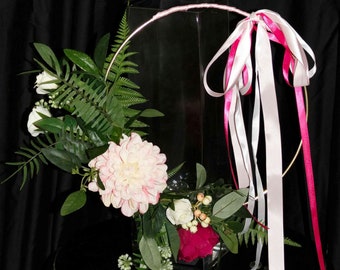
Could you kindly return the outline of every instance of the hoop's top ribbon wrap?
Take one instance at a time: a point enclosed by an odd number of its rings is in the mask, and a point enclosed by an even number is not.
[[[325,269],[319,226],[309,139],[302,87],[309,85],[309,80],[316,72],[315,58],[312,50],[291,26],[277,13],[267,10],[259,10],[238,23],[237,27],[218,51],[207,66],[204,75],[204,84],[207,92],[212,96],[225,98],[224,119],[227,144],[229,148],[229,135],[231,140],[238,180],[235,184],[239,187],[249,186],[250,192],[248,208],[250,212],[254,211],[256,195],[258,199],[258,220],[265,223],[265,200],[261,181],[256,162],[256,158],[260,126],[260,115],[262,110],[266,152],[266,170],[268,233],[269,269],[284,270],[283,198],[282,191],[282,156],[279,118],[272,64],[271,41],[281,44],[284,49],[284,55],[282,63],[282,70],[283,76],[288,85],[294,87],[295,91],[302,142],[310,207],[313,229],[320,269]],[[229,49],[227,62],[223,78],[224,92],[213,91],[208,85],[207,76],[210,66]],[[248,95],[252,90],[253,86],[255,90],[255,96],[251,137],[252,152],[248,148],[248,141],[243,119],[240,95]],[[261,243],[257,247],[257,256],[256,263],[258,263],[262,247]],[[313,66],[309,69],[306,52],[313,62]],[[252,41],[253,33],[256,32],[256,41]],[[255,62],[253,71],[252,56]]]

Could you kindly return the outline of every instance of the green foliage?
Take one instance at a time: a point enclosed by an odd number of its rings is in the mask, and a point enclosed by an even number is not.
[[[205,183],[206,182],[207,174],[205,169],[201,164],[197,163],[196,164],[196,174],[197,178],[196,185],[196,189],[198,189],[202,187]]]
[[[152,238],[146,237],[143,236],[140,241],[139,244],[139,249],[143,258],[143,259],[148,267],[152,270],[157,270],[161,269],[162,264],[161,261],[161,257],[156,240]]]
[[[40,43],[35,43],[33,44],[40,56],[45,62],[48,66],[43,69],[47,70],[50,68],[53,70],[55,70],[57,75],[60,76],[61,74],[61,68],[58,60],[51,48],[44,44]]]
[[[142,225],[143,235],[147,237],[155,238],[160,231],[164,225],[164,221],[166,218],[165,214],[165,210],[162,205],[158,204],[154,206],[150,204],[148,211],[144,214],[141,217],[142,221]]]
[[[261,241],[263,243],[267,243],[268,239],[268,236],[267,231],[263,226],[263,225],[252,220],[248,230],[244,233],[239,233],[238,235],[239,243],[241,244],[245,243],[246,246],[250,245],[248,244],[250,243],[254,246],[257,241]]]
[[[102,37],[95,48],[93,58],[88,54],[71,49],[64,49],[64,57],[59,59],[50,47],[44,44],[38,43],[33,44],[40,58],[35,59],[40,68],[54,78],[53,82],[59,86],[55,89],[50,89],[46,96],[48,103],[62,117],[46,117],[33,123],[43,133],[27,147],[23,147],[15,153],[25,161],[11,162],[6,164],[17,166],[17,170],[8,177],[5,181],[22,171],[23,176],[22,186],[29,179],[39,173],[41,163],[47,164],[49,162],[61,169],[70,173],[76,171],[93,158],[106,150],[109,140],[118,143],[123,133],[128,134],[133,131],[145,135],[143,129],[148,126],[139,119],[143,117],[158,117],[164,114],[154,109],[138,109],[134,107],[147,101],[145,97],[139,92],[139,86],[129,79],[127,75],[138,73],[137,64],[133,63],[129,57],[136,53],[128,51],[129,44],[123,47],[109,71],[107,80],[105,76],[109,65],[118,49],[128,36],[130,31],[125,14],[121,22],[113,45],[109,48],[110,35],[108,34]]]
[[[177,258],[180,245],[180,240],[176,227],[171,224],[168,220],[166,220],[165,225],[167,233],[168,241],[169,241],[169,245],[171,249],[173,257],[174,260],[177,261]]]
[[[235,233],[229,232],[226,233],[226,231],[222,229],[224,227],[218,227],[216,231],[220,236],[224,244],[225,244],[229,251],[235,254],[239,253],[238,252],[238,241],[237,237]]]
[[[39,173],[41,164],[47,165],[49,163],[45,157],[42,152],[42,149],[48,148],[51,144],[51,140],[49,136],[45,138],[49,141],[45,141],[40,138],[36,138],[30,142],[30,145],[26,147],[21,147],[18,151],[14,152],[23,160],[15,162],[8,162],[5,164],[10,165],[18,167],[12,174],[2,181],[2,183],[6,182],[20,172],[22,172],[22,183],[20,189],[22,189],[24,185],[27,181],[35,176]]]
[[[248,191],[247,187],[242,189],[236,190],[224,196],[215,203],[213,209],[213,216],[218,218],[225,219],[229,218],[231,216],[235,213],[242,207],[245,202],[247,198]]]
[[[86,201],[86,192],[83,190],[79,190],[72,193],[68,196],[63,204],[60,212],[62,216],[65,216],[74,212],[80,209],[85,205]]]
[[[285,237],[284,240],[284,244],[295,247],[302,247],[301,244],[298,243],[294,241],[287,237]]]

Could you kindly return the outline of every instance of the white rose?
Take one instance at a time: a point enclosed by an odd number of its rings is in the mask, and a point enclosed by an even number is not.
[[[43,72],[36,76],[36,83],[35,81],[36,92],[39,94],[47,94],[51,91],[45,91],[48,90],[52,90],[58,88],[58,85],[55,83],[51,83],[51,81],[54,81],[58,79],[56,77],[51,75],[45,71],[43,71]]]
[[[170,208],[167,208],[166,213],[166,215],[170,222],[174,225],[180,225],[185,224],[189,222],[193,219],[192,205],[188,199],[180,199],[178,200],[174,200],[174,210]]]
[[[50,117],[52,116],[48,109],[42,106],[43,105],[39,105],[34,107],[29,115],[27,125],[28,130],[33,137],[35,137],[44,132],[38,130],[34,123],[42,118],[40,114],[42,114],[46,116],[46,117]]]

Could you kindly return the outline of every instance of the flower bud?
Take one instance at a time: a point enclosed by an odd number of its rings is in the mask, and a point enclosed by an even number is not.
[[[197,200],[200,202],[202,202],[204,198],[204,194],[202,193],[198,193],[197,196]]]
[[[203,221],[204,220],[208,217],[207,216],[205,213],[201,213],[199,217],[201,221],[202,220]]]
[[[207,217],[201,222],[209,224],[211,221],[210,217]]]
[[[188,230],[188,226],[185,224],[183,224],[181,225],[183,229]]]
[[[206,196],[205,196],[202,202],[204,205],[209,205],[211,203],[212,199],[213,198],[209,195],[208,195]]]
[[[192,233],[196,233],[198,229],[197,226],[191,226],[190,229],[191,234]]]
[[[197,217],[199,217],[202,212],[200,211],[202,210],[196,209],[194,212],[194,216]]]
[[[207,228],[209,225],[209,224],[204,222],[203,220],[201,223],[201,225],[203,228]]]

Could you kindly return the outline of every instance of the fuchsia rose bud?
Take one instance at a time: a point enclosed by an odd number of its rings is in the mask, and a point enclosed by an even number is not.
[[[212,254],[213,248],[219,241],[219,235],[215,232],[211,226],[204,228],[198,223],[197,229],[198,228],[197,232],[193,233],[188,230],[181,228],[178,229],[178,233],[180,238],[180,246],[178,255],[178,259],[186,262],[190,262],[198,258],[203,258],[207,256]]]

